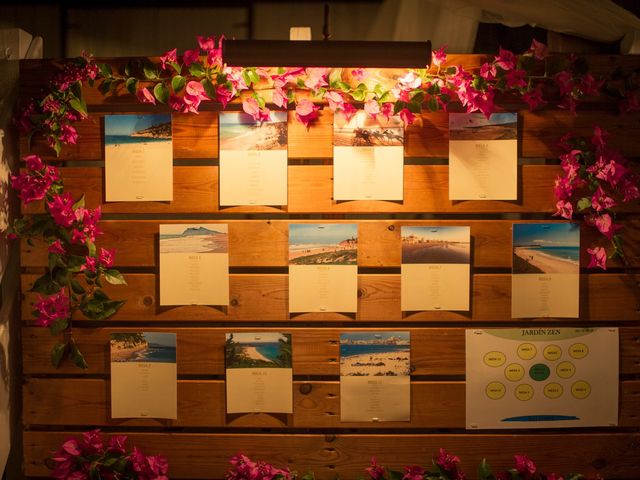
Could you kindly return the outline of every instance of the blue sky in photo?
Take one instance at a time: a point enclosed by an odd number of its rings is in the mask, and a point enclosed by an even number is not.
[[[105,116],[105,134],[109,136],[127,136],[134,132],[148,128],[152,126],[170,122],[171,118],[171,114],[152,114],[148,115],[109,115]]]
[[[343,240],[351,238],[357,238],[358,229],[357,224],[290,224],[289,229],[289,244],[336,244]]]
[[[401,226],[401,234],[403,238],[413,235],[420,237],[425,237],[434,240],[454,242],[470,242],[470,227],[466,226]]]
[[[578,247],[580,238],[580,228],[578,223],[518,223],[513,225],[513,246],[522,246],[536,244],[551,246],[571,246]]]
[[[172,333],[145,332],[144,332],[143,334],[148,343],[151,343],[167,347],[176,347],[176,334]]]
[[[352,340],[356,341],[365,340],[363,341],[382,340],[387,339],[391,337],[397,337],[408,341],[410,337],[410,331],[372,331],[370,332],[356,332],[342,333],[340,336],[341,341],[344,340]]]

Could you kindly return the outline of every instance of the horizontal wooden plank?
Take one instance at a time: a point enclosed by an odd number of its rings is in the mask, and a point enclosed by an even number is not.
[[[472,261],[474,267],[494,267],[511,268],[512,225],[518,221],[506,220],[327,220],[333,223],[358,223],[358,265],[362,267],[399,267],[401,262],[401,226],[469,226],[472,239]],[[222,220],[218,221],[196,221],[205,224],[225,223],[229,225],[229,264],[233,267],[284,267],[288,265],[288,227],[290,223],[318,223],[318,220]],[[100,223],[105,233],[99,240],[99,245],[116,246],[117,250],[116,262],[118,267],[156,267],[159,256],[158,249],[159,223],[185,223],[184,221],[132,220],[107,221]],[[625,250],[631,266],[640,266],[640,218],[629,218],[620,222],[624,225]],[[39,267],[47,265],[47,252],[42,243],[36,242],[32,246],[23,240],[21,251],[21,266],[26,267]],[[589,245],[604,239],[595,229],[583,226],[581,234],[583,245]],[[586,267],[589,262],[587,248],[582,248],[581,266]],[[611,260],[608,267],[623,265],[619,260]]]
[[[565,433],[561,435],[545,434],[473,434],[465,435],[439,434],[320,434],[235,434],[137,433],[123,431],[129,438],[129,445],[136,445],[146,454],[162,454],[167,456],[170,467],[169,474],[170,478],[222,478],[229,467],[228,458],[241,452],[255,459],[263,459],[299,472],[314,471],[318,480],[341,478],[357,478],[364,475],[364,468],[369,465],[372,455],[382,464],[402,471],[402,465],[422,464],[428,466],[441,447],[459,456],[462,461],[461,467],[472,475],[482,458],[486,458],[496,471],[513,467],[513,455],[525,453],[536,461],[540,470],[546,472],[580,472],[591,478],[598,475],[608,478],[637,480],[640,469],[640,435],[636,433]],[[44,461],[59,444],[75,432],[53,432],[27,431],[24,435],[25,474],[33,476],[45,476],[48,472]]]
[[[561,152],[557,144],[562,135],[570,132],[590,138],[593,133],[593,125],[598,124],[610,132],[610,145],[621,150],[624,155],[634,157],[640,155],[640,145],[633,140],[640,135],[640,115],[631,114],[622,116],[617,112],[581,111],[578,116],[563,110],[547,110],[535,112],[520,109],[519,155],[524,158],[556,158]],[[218,112],[204,111],[197,115],[173,113],[173,159],[214,159],[218,157]],[[58,158],[42,137],[35,136],[30,149],[24,135],[20,144],[21,155],[35,153],[52,162],[61,161],[104,161],[104,113],[94,113],[88,119],[75,123],[81,140],[78,144],[65,146]],[[332,145],[333,131],[333,113],[324,109],[309,130],[295,119],[295,112],[289,112],[288,157],[294,159],[330,158],[334,155]],[[421,122],[406,128],[405,158],[448,158],[449,151],[448,112],[423,112]]]
[[[226,427],[324,428],[465,428],[465,382],[427,382],[415,381],[411,383],[411,422],[340,422],[340,382],[293,382],[293,415],[272,415],[263,413],[232,415],[225,415],[225,382],[220,380],[179,380],[177,389],[178,415],[176,420],[146,419],[112,419],[110,415],[110,381],[98,379],[53,379],[29,378],[23,386],[23,421],[25,425],[116,426],[120,427],[131,426]],[[624,381],[620,383],[619,406],[619,427],[640,427],[640,381]]]
[[[350,323],[354,321],[427,322],[433,321],[462,322],[511,322],[510,298],[511,294],[511,276],[506,274],[476,274],[472,276],[471,312],[432,311],[414,312],[402,312],[400,306],[400,274],[370,274],[358,275],[358,308],[356,316],[337,313],[309,313],[290,315],[288,311],[288,276],[284,274],[230,274],[230,306],[218,308],[207,306],[181,306],[173,307],[159,306],[156,299],[158,288],[156,275],[150,274],[127,274],[128,287],[117,286],[106,289],[115,298],[127,299],[127,303],[112,319],[132,321],[242,321],[246,322],[295,321],[323,322],[334,321]],[[582,274],[580,302],[580,320],[585,321],[614,322],[619,321],[638,321],[640,317],[640,304],[637,281],[632,275],[618,274]],[[37,276],[29,273],[22,276],[23,305],[22,310],[24,320],[31,320],[31,304],[36,298],[35,294],[27,292]]]
[[[368,330],[392,330],[388,327],[329,328],[289,327],[239,327],[230,325],[225,327],[211,328],[172,328],[138,327],[75,328],[73,334],[90,367],[84,373],[92,375],[104,375],[110,372],[108,343],[111,333],[146,330],[177,333],[177,367],[179,375],[198,375],[203,376],[224,374],[224,353],[225,332],[287,332],[292,334],[293,351],[293,371],[295,375],[339,375],[339,339],[341,333]],[[411,371],[414,376],[449,376],[459,377],[465,375],[465,331],[464,327],[452,328],[422,328],[404,325],[395,329],[409,330],[411,337]],[[38,327],[24,327],[22,331],[23,369],[25,375],[68,374],[79,374],[78,369],[69,362],[64,362],[58,369],[52,366],[50,360],[51,347],[60,340],[46,329]],[[640,375],[640,327],[620,327],[620,341],[619,370],[622,375]],[[519,325],[528,325],[525,321]]]
[[[404,202],[370,201],[332,201],[332,165],[291,165],[289,169],[289,182],[288,205],[282,208],[259,206],[218,207],[218,167],[206,166],[174,167],[174,200],[170,202],[104,202],[103,168],[66,167],[61,172],[67,190],[77,197],[84,194],[89,209],[101,205],[104,213],[301,213],[307,214],[372,213],[547,213],[556,211],[553,193],[554,180],[561,170],[557,166],[525,165],[520,168],[520,192],[518,201],[452,201],[448,199],[448,167],[440,165],[405,165],[404,170]],[[42,211],[42,202],[35,202],[23,208],[24,213],[36,213]]]

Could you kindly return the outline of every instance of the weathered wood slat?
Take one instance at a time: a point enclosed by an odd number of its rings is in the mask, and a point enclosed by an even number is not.
[[[465,428],[465,382],[411,382],[411,421],[375,423],[340,421],[340,382],[293,382],[293,415],[248,414],[242,415],[225,415],[225,383],[221,380],[179,380],[177,389],[178,415],[177,420],[145,419],[110,419],[110,382],[99,379],[52,379],[30,378],[23,387],[23,420],[26,425],[120,426],[237,427],[349,428]],[[640,381],[622,381],[620,385],[619,427],[640,427]]]
[[[635,140],[640,134],[640,115],[620,115],[616,112],[584,111],[577,116],[565,111],[546,110],[538,112],[520,111],[519,155],[524,158],[556,158],[560,152],[558,142],[562,135],[570,132],[590,138],[593,133],[593,124],[606,125],[606,130],[611,133],[611,146],[620,149],[625,156],[640,156],[640,145]],[[197,115],[173,113],[172,117],[173,127],[173,159],[214,159],[218,157],[218,112],[204,111]],[[78,144],[65,146],[58,158],[43,138],[36,136],[29,150],[26,138],[22,138],[20,146],[21,154],[36,153],[49,161],[100,161],[104,160],[104,113],[94,113],[88,119],[75,123],[80,139]],[[329,110],[323,112],[308,130],[296,120],[294,112],[289,112],[288,157],[294,159],[330,158],[333,154],[332,143],[333,115]],[[444,112],[423,112],[421,126],[417,124],[406,129],[405,158],[447,158],[449,153],[448,113]]]
[[[239,451],[254,458],[267,460],[281,466],[288,466],[302,474],[308,470],[313,470],[319,480],[337,478],[357,478],[364,475],[363,469],[369,465],[372,455],[382,464],[402,471],[402,465],[428,464],[442,446],[462,459],[462,468],[472,474],[483,457],[488,459],[495,471],[513,467],[513,455],[525,453],[538,462],[538,467],[544,472],[581,472],[592,478],[597,474],[609,478],[636,480],[640,471],[640,436],[636,433],[565,433],[561,435],[543,434],[519,434],[515,442],[512,434],[476,434],[462,435],[440,434],[373,434],[333,435],[293,434],[286,435],[268,434],[234,434],[140,433],[124,432],[129,438],[129,445],[136,445],[148,454],[161,452],[168,457],[171,478],[222,478],[229,467],[228,458]],[[25,474],[33,476],[45,476],[48,472],[44,461],[59,444],[75,432],[47,432],[27,431],[24,436]]]
[[[139,321],[174,321],[178,320],[201,321],[300,321],[321,322],[332,321],[353,322],[353,315],[334,313],[307,313],[291,316],[288,311],[288,276],[284,274],[230,274],[230,303],[229,307],[192,306],[162,307],[156,302],[157,278],[151,274],[127,274],[128,287],[107,287],[114,298],[127,299],[127,304],[112,318],[116,320]],[[511,322],[510,302],[511,290],[511,276],[506,274],[477,274],[472,276],[471,312],[426,311],[420,312],[400,312],[400,274],[369,274],[358,276],[358,310],[354,321],[378,321],[401,322],[423,321],[474,322]],[[638,321],[640,317],[640,291],[634,276],[623,274],[591,274],[581,276],[580,317],[582,321],[614,322],[619,321]],[[25,294],[22,307],[24,320],[30,320],[31,304],[36,299],[35,295],[27,292],[37,275],[25,274],[22,278],[22,289]]]
[[[512,220],[328,220],[333,223],[358,223],[358,265],[362,267],[399,267],[401,262],[401,226],[470,226],[472,241],[472,261],[474,267],[511,267]],[[198,223],[224,223],[229,225],[229,264],[233,267],[284,267],[288,265],[288,227],[290,223],[318,223],[318,220],[221,220],[217,221],[194,221]],[[133,220],[107,221],[100,223],[105,233],[99,240],[100,245],[117,246],[116,264],[120,267],[149,267],[157,265],[159,223],[186,223],[185,221]],[[625,227],[625,250],[631,266],[640,266],[640,218],[630,218],[621,222]],[[22,267],[39,267],[47,265],[47,252],[40,241],[31,246],[24,240],[21,251]],[[604,238],[593,228],[582,227],[582,245],[589,245]],[[588,252],[583,247],[581,262],[582,266],[588,265]],[[619,261],[608,261],[609,267],[623,264]]]
[[[111,333],[143,330],[177,332],[177,370],[179,375],[224,375],[224,352],[225,332],[264,332],[274,331],[292,333],[293,351],[293,371],[295,375],[339,375],[339,338],[341,333],[366,330],[372,328],[240,327],[230,325],[226,327],[212,328],[160,328],[150,327],[138,328],[128,327],[76,328],[73,336],[90,366],[84,373],[94,375],[104,375],[110,372],[108,343]],[[411,336],[411,367],[413,376],[463,376],[465,372],[465,331],[464,327],[452,328],[420,328],[403,326],[398,328],[409,331]],[[64,362],[58,369],[51,366],[50,351],[59,338],[51,335],[48,330],[40,327],[23,327],[22,331],[23,367],[25,375],[68,374],[78,374],[78,369],[69,362]],[[622,375],[640,374],[640,327],[620,327],[620,347],[619,370]],[[391,330],[387,326],[376,330]]]

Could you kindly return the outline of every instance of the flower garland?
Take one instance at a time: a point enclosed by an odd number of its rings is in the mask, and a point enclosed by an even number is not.
[[[626,263],[621,233],[617,233],[623,226],[614,222],[616,214],[612,209],[617,206],[640,198],[640,177],[630,167],[629,162],[617,151],[609,147],[607,143],[608,132],[595,125],[593,135],[590,140],[570,134],[564,136],[559,143],[565,153],[560,156],[563,174],[556,179],[554,190],[557,201],[555,215],[571,220],[576,212],[583,214],[586,224],[595,228],[608,239],[612,247],[610,255],[603,246],[593,246],[587,250],[590,256],[589,268],[597,267],[606,270],[606,259],[619,257]]]
[[[428,470],[418,465],[404,466],[404,471],[390,470],[377,463],[376,457],[372,457],[370,466],[364,469],[371,480],[466,480],[466,475],[460,468],[460,458],[449,453],[444,449],[440,448],[437,457],[432,459],[432,468]],[[224,477],[228,480],[294,480],[298,478],[302,480],[311,480],[315,478],[312,472],[299,477],[296,472],[278,468],[264,461],[254,461],[242,454],[237,454],[230,459],[231,468]],[[494,474],[484,458],[477,469],[477,476],[479,480],[579,480],[587,478],[580,474],[569,474],[564,476],[554,473],[546,474],[541,472],[530,458],[525,455],[514,455],[515,464],[513,468]]]
[[[74,437],[66,439],[48,462],[52,478],[67,480],[108,479],[131,480],[168,480],[168,463],[165,457],[160,455],[146,456],[134,445],[132,452],[127,453],[126,448],[127,436],[121,435],[115,435],[111,437],[106,445],[100,435],[100,430],[96,429],[82,434],[78,439]]]

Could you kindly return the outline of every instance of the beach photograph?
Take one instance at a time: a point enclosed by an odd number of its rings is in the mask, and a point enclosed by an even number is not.
[[[226,333],[225,338],[225,365],[227,369],[248,368],[292,368],[292,347],[290,334],[266,332],[268,333]]]
[[[470,264],[470,227],[464,226],[437,227],[423,226],[410,227],[405,226],[401,227],[402,264],[421,264],[425,263],[446,264]]]
[[[115,333],[111,334],[110,343],[110,354],[111,362],[143,362],[166,363],[176,363],[176,333],[138,332],[136,333]]]
[[[160,254],[179,253],[228,253],[228,228],[226,224],[194,224],[190,225],[180,224],[170,225],[160,225]]]
[[[580,228],[578,223],[539,223],[523,224],[519,223],[513,225],[513,274],[524,274],[579,273],[580,245]]]
[[[220,150],[238,151],[251,150],[287,150],[287,112],[270,112],[270,119],[262,122],[256,122],[249,114],[234,112],[224,112],[219,114],[219,126]]]
[[[378,120],[371,117],[363,111],[358,111],[352,118],[343,125],[334,122],[333,141],[333,146],[402,146],[404,143],[404,125],[399,117],[390,117],[387,122],[381,123]]]
[[[358,229],[357,224],[290,224],[289,229],[289,264],[298,265],[357,265],[357,239]]]
[[[449,113],[449,136],[450,140],[471,140],[475,141],[488,140],[517,140],[517,113],[494,113],[487,119],[482,113]]]
[[[340,376],[410,376],[410,331],[385,331],[383,332],[364,332],[344,333],[340,335]]]
[[[171,114],[150,114],[148,115],[106,115],[104,119],[105,125],[105,148],[107,152],[114,153],[122,151],[127,151],[137,146],[144,145],[150,155],[159,149],[170,147],[172,135]]]

